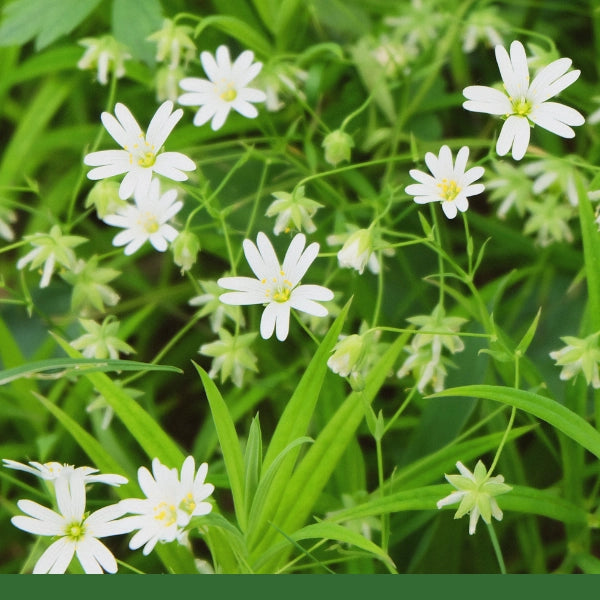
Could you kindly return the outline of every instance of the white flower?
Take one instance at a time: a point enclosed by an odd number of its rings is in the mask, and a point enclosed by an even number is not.
[[[445,215],[450,219],[455,217],[458,211],[464,212],[469,208],[468,196],[474,195],[484,192],[484,184],[473,184],[476,180],[482,177],[484,170],[480,165],[465,171],[469,153],[469,148],[465,145],[458,151],[454,166],[451,152],[449,146],[445,145],[440,148],[439,157],[428,151],[425,156],[425,161],[433,176],[416,169],[410,170],[410,176],[420,183],[408,185],[405,189],[406,193],[415,196],[414,201],[419,204],[440,201]]]
[[[126,245],[124,253],[130,255],[137,251],[148,240],[156,250],[163,252],[167,250],[169,242],[173,242],[178,235],[178,231],[172,226],[168,224],[169,220],[176,215],[183,206],[182,201],[175,201],[177,193],[175,189],[170,189],[161,196],[158,179],[153,179],[146,194],[136,194],[134,206],[129,204],[118,210],[117,214],[105,216],[104,222],[110,225],[120,227],[125,230],[117,234],[113,240],[113,245],[118,246]]]
[[[121,323],[116,319],[114,315],[108,315],[101,324],[91,319],[79,319],[81,326],[85,329],[86,333],[69,343],[75,349],[82,351],[82,355],[87,358],[96,358],[102,360],[108,358],[115,360],[119,358],[119,353],[129,354],[135,352],[131,346],[119,338],[117,334]]]
[[[33,574],[60,574],[65,572],[75,554],[87,574],[100,574],[104,571],[114,574],[117,570],[117,563],[111,552],[98,538],[127,533],[130,529],[124,520],[116,520],[124,514],[124,510],[117,504],[105,507],[87,516],[85,512],[86,497],[84,478],[80,473],[68,478],[59,477],[55,482],[56,498],[59,513],[30,500],[19,500],[16,506],[28,516],[16,516],[11,519],[13,525],[23,530],[37,535],[59,537],[46,550],[37,562],[33,570]]]
[[[126,173],[119,189],[120,199],[126,199],[135,194],[143,196],[147,193],[154,172],[174,181],[184,181],[189,178],[183,171],[193,171],[196,167],[193,161],[184,154],[176,152],[161,152],[162,146],[183,114],[183,109],[173,110],[173,103],[167,100],[158,109],[152,119],[145,135],[127,107],[119,102],[115,107],[116,117],[106,112],[102,113],[101,120],[109,133],[124,150],[105,150],[91,153],[85,156],[84,161],[86,165],[95,167],[87,175],[90,180],[98,180]]]
[[[371,270],[375,273],[379,273],[379,264],[377,260],[375,252],[373,250],[373,241],[371,228],[367,229],[360,229],[353,232],[344,243],[337,255],[339,264],[341,268],[352,268],[362,274],[366,265],[369,264]],[[374,257],[375,265],[371,262]]]
[[[119,504],[124,511],[135,515],[122,519],[130,526],[130,530],[138,530],[130,541],[129,547],[134,550],[144,545],[143,554],[148,555],[158,542],[171,542],[184,536],[183,528],[187,526],[193,516],[205,515],[211,512],[213,506],[205,500],[214,492],[214,486],[204,482],[208,468],[207,462],[202,464],[195,475],[194,457],[188,456],[181,467],[181,480],[175,468],[169,469],[156,458],[152,462],[152,475],[145,466],[138,469],[138,481],[146,499],[124,499]]]
[[[491,524],[491,516],[498,520],[503,519],[503,514],[494,496],[500,495],[511,491],[512,487],[504,483],[504,477],[500,475],[490,477],[481,459],[476,465],[473,473],[459,461],[455,464],[462,475],[445,475],[446,480],[458,490],[445,497],[437,502],[438,510],[444,506],[461,502],[455,515],[455,519],[459,518],[466,514],[470,514],[469,535],[474,535],[479,517],[480,515],[486,524]]]
[[[600,332],[597,332],[585,338],[579,338],[572,336],[565,336],[560,339],[567,345],[562,348],[549,353],[550,357],[556,361],[556,365],[562,367],[560,375],[560,380],[567,380],[572,378],[582,371],[587,384],[592,385],[594,389],[600,389],[600,377],[599,373],[600,355],[600,349],[598,345],[598,339]]]
[[[97,81],[102,85],[107,85],[109,69],[113,70],[115,78],[121,78],[125,73],[124,61],[131,58],[126,46],[117,41],[112,35],[106,35],[99,38],[85,38],[77,42],[86,48],[84,54],[78,62],[76,66],[80,69],[90,69],[97,68]]]
[[[37,476],[46,481],[55,481],[60,478],[67,479],[74,475],[82,476],[85,483],[90,483],[99,482],[114,486],[119,486],[128,482],[125,477],[115,474],[97,474],[98,470],[88,466],[74,467],[73,465],[63,464],[56,462],[39,463],[31,460],[28,465],[9,459],[3,459],[4,466],[9,468],[26,472]]]
[[[530,140],[530,125],[535,124],[564,138],[572,138],[576,134],[571,127],[584,124],[584,117],[576,110],[559,103],[547,101],[577,80],[580,74],[579,70],[567,72],[572,63],[571,59],[563,58],[554,61],[539,71],[530,84],[529,69],[524,47],[519,41],[513,41],[510,47],[510,56],[504,47],[498,45],[495,49],[496,58],[504,86],[505,92],[486,86],[470,86],[464,89],[463,93],[467,100],[462,106],[468,110],[502,116],[506,119],[497,141],[496,150],[499,156],[507,155],[512,146],[512,155],[515,160],[520,160],[525,154]]]
[[[18,260],[16,264],[18,270],[30,263],[30,271],[43,265],[42,276],[39,287],[44,288],[48,286],[57,264],[68,270],[74,269],[76,262],[76,257],[73,248],[87,241],[85,237],[68,235],[63,235],[58,225],[53,225],[49,233],[37,233],[23,237],[33,245],[34,249]]]
[[[333,299],[333,292],[327,288],[317,285],[298,285],[307,270],[317,256],[320,244],[314,242],[304,249],[306,238],[301,232],[293,238],[281,266],[271,243],[264,233],[260,232],[257,237],[257,247],[249,240],[245,239],[243,245],[246,258],[257,279],[246,277],[226,277],[218,279],[218,284],[223,288],[233,290],[220,296],[220,300],[226,304],[239,305],[266,304],[265,309],[262,315],[260,327],[261,336],[265,339],[270,338],[275,328],[278,341],[283,341],[287,338],[289,327],[290,309],[294,308],[314,316],[325,317],[329,311],[315,301],[327,301]]]
[[[253,62],[254,56],[253,52],[249,50],[243,51],[232,65],[228,46],[222,45],[217,48],[215,58],[208,51],[203,51],[200,56],[201,62],[208,79],[203,79],[191,77],[182,79],[179,86],[188,93],[182,94],[178,101],[181,105],[190,106],[200,106],[194,118],[194,125],[200,126],[212,119],[211,128],[215,131],[222,127],[231,109],[248,118],[255,118],[258,114],[257,108],[250,103],[263,102],[267,99],[264,92],[257,89],[246,87],[258,74],[263,66],[261,62]]]

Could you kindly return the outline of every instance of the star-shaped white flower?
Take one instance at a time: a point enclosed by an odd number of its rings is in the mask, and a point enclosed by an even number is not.
[[[125,246],[125,254],[130,255],[137,251],[148,240],[157,251],[164,252],[168,247],[168,243],[174,241],[179,233],[168,221],[177,214],[184,204],[180,201],[176,201],[177,190],[170,189],[161,196],[158,179],[153,179],[147,194],[136,194],[134,205],[129,204],[123,207],[115,215],[107,215],[103,220],[107,224],[123,228],[122,232],[118,233],[113,240],[113,246]]]
[[[186,181],[188,177],[185,171],[193,171],[197,167],[190,158],[180,152],[161,152],[164,143],[183,114],[183,109],[173,110],[173,102],[165,101],[158,109],[152,119],[145,134],[127,107],[119,102],[115,107],[115,116],[106,112],[102,112],[101,119],[109,134],[122,146],[123,150],[106,150],[93,152],[85,156],[84,161],[86,165],[95,167],[87,175],[90,180],[98,180],[126,173],[119,189],[120,199],[126,199],[136,194],[144,196],[147,192],[154,173],[175,181]]]
[[[102,482],[116,487],[129,481],[123,476],[115,474],[97,474],[98,470],[88,466],[76,467],[72,465],[58,463],[53,461],[45,463],[30,461],[28,465],[9,459],[2,459],[5,467],[26,472],[39,477],[44,480],[51,481],[55,481],[59,478],[69,478],[75,475],[81,475],[86,483]]]
[[[107,506],[87,516],[85,512],[86,497],[84,477],[80,472],[68,478],[60,477],[55,480],[55,487],[58,513],[31,500],[18,500],[17,507],[28,516],[17,515],[11,519],[13,525],[23,530],[37,535],[59,537],[46,550],[37,562],[33,570],[33,574],[60,574],[65,572],[75,554],[84,570],[87,574],[100,574],[104,571],[114,574],[117,570],[117,563],[111,552],[98,538],[127,533],[132,530],[124,520],[118,520],[125,512],[119,504]]]
[[[530,139],[530,127],[535,124],[564,138],[572,138],[576,134],[571,127],[584,124],[584,117],[576,110],[562,104],[548,101],[577,80],[580,74],[579,69],[567,72],[573,62],[568,58],[561,58],[542,68],[530,83],[528,63],[523,45],[518,41],[513,41],[510,47],[510,56],[504,47],[498,45],[495,49],[496,58],[504,86],[505,92],[486,86],[469,86],[462,91],[467,100],[462,105],[468,110],[502,116],[506,119],[497,141],[496,148],[498,155],[504,156],[512,149],[512,155],[515,160],[520,160],[525,155]]]
[[[196,474],[193,456],[188,456],[182,466],[180,479],[175,468],[168,468],[156,458],[152,461],[152,473],[145,467],[138,468],[138,482],[146,498],[142,499],[131,498],[120,501],[120,505],[123,510],[134,515],[122,519],[130,526],[130,530],[138,530],[130,541],[129,547],[134,550],[144,545],[143,554],[148,555],[158,542],[171,542],[184,536],[184,530],[193,516],[205,515],[211,512],[213,506],[205,500],[214,492],[214,486],[205,482],[208,467],[207,463],[201,464]]]
[[[477,166],[465,171],[469,153],[469,148],[464,146],[458,151],[454,165],[450,149],[446,144],[440,148],[439,157],[429,151],[425,156],[425,161],[432,175],[416,169],[410,170],[410,176],[420,183],[408,185],[405,189],[406,193],[414,196],[414,201],[419,204],[440,201],[446,217],[453,218],[457,215],[457,211],[465,212],[469,207],[468,197],[484,192],[484,184],[474,184],[484,173],[483,167]]]
[[[215,58],[208,51],[203,51],[200,56],[203,67],[208,79],[189,77],[181,80],[180,87],[186,92],[179,97],[178,103],[187,106],[200,106],[194,118],[194,125],[200,126],[212,119],[211,128],[216,131],[222,127],[231,109],[248,118],[254,118],[259,114],[253,103],[266,101],[266,95],[262,90],[246,87],[259,73],[262,67],[262,62],[253,62],[254,56],[253,52],[249,50],[242,52],[232,65],[228,46],[222,45],[217,48]]]
[[[219,296],[222,302],[233,305],[265,304],[265,308],[261,318],[260,329],[261,336],[265,339],[270,338],[275,329],[277,339],[283,341],[287,338],[289,327],[290,309],[294,308],[314,316],[323,317],[328,314],[328,310],[316,302],[333,300],[334,295],[332,291],[320,285],[298,285],[300,281],[318,254],[320,244],[313,242],[305,250],[306,236],[300,233],[293,238],[287,251],[282,265],[280,265],[272,244],[264,233],[260,232],[257,237],[257,245],[247,239],[242,242],[246,258],[257,279],[246,277],[226,277],[218,279],[218,284],[224,289],[235,290]]]
[[[484,465],[480,459],[476,465],[473,473],[460,462],[455,463],[461,475],[444,475],[448,482],[458,490],[437,502],[438,509],[444,506],[461,502],[455,515],[455,520],[466,514],[470,514],[469,529],[469,534],[473,535],[476,530],[476,525],[480,515],[486,524],[490,524],[492,515],[497,520],[503,519],[503,513],[494,497],[512,491],[512,487],[504,483],[504,478],[501,474],[490,478]]]

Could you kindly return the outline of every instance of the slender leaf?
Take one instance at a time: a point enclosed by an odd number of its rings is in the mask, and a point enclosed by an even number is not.
[[[360,534],[346,527],[333,522],[325,521],[320,522],[308,525],[290,535],[289,540],[297,542],[309,539],[329,539],[338,541],[355,547],[363,550],[373,555],[383,562],[391,570],[395,570],[394,563],[387,553],[377,545]],[[265,555],[262,560],[268,560],[289,549],[289,542],[282,542],[273,546]]]
[[[278,422],[265,456],[263,470],[268,469],[273,462],[287,447],[306,433],[316,405],[327,370],[327,359],[337,340],[340,333],[351,302],[350,300],[344,307],[334,322],[311,360]],[[268,521],[272,520],[280,504],[280,500],[289,481],[289,476],[297,456],[297,452],[289,452],[286,456],[274,478],[260,514],[251,524],[252,528],[248,533],[249,547],[259,542],[268,526]]]
[[[147,412],[120,387],[116,384],[104,373],[97,372],[93,373],[85,372],[83,374],[104,398],[132,435],[151,459],[157,458],[164,464],[170,467],[180,468],[185,458],[182,452],[173,440]],[[81,354],[69,345],[66,341],[54,336],[57,341],[64,351],[72,358],[81,358]]]
[[[437,502],[456,489],[448,484],[440,484],[396,492],[388,496],[376,496],[362,504],[338,511],[329,515],[327,520],[338,523],[348,521],[362,519],[373,516],[416,510],[437,510]],[[552,491],[539,490],[525,486],[514,485],[512,490],[498,498],[498,502],[501,508],[512,511],[542,516],[566,523],[587,523],[588,519],[587,513],[576,505],[560,497]],[[458,509],[458,505],[443,507],[447,510],[454,510]]]
[[[398,338],[386,351],[370,372],[362,392],[352,392],[336,412],[309,450],[287,484],[284,495],[280,497],[278,510],[273,521],[281,530],[290,535],[302,526],[312,510],[318,498],[364,417],[364,402],[371,403],[383,384],[406,341],[408,334],[404,334]],[[251,549],[257,559],[266,550],[277,534],[272,528],[263,536],[259,545]]]
[[[500,386],[482,385],[472,385],[448,389],[429,396],[438,397],[463,396],[481,398],[497,401],[517,408],[545,421],[600,458],[600,433],[581,417],[556,401],[534,393]]]
[[[583,245],[586,278],[588,291],[588,309],[587,313],[591,330],[587,333],[590,334],[600,331],[600,238],[597,225],[594,218],[594,212],[581,177],[577,175],[575,180],[578,197],[578,206]]]
[[[0,386],[20,378],[56,378],[77,375],[82,373],[116,371],[166,371],[182,373],[181,369],[176,367],[159,365],[127,360],[113,359],[100,360],[96,359],[88,359],[55,358],[38,361],[32,361],[13,368],[0,371]]]
[[[214,27],[235,38],[243,45],[256,52],[263,57],[268,57],[272,55],[273,49],[269,41],[254,28],[243,21],[235,17],[226,15],[215,15],[204,18],[196,28],[194,35],[198,37],[203,30],[209,27]]]
[[[213,381],[201,367],[192,361],[202,381],[207,397],[217,432],[231,488],[238,525],[243,532],[247,529],[247,518],[244,489],[244,461],[235,427],[227,406]]]

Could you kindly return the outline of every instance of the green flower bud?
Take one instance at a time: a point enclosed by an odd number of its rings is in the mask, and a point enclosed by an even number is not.
[[[327,135],[324,140],[322,145],[325,149],[325,161],[334,166],[343,161],[350,161],[351,149],[354,145],[354,143],[351,136],[341,130],[336,130]]]
[[[107,215],[116,213],[121,207],[126,206],[127,202],[120,199],[119,194],[120,183],[112,180],[99,180],[93,187],[86,198],[85,207],[88,208],[94,206],[96,210],[99,219],[103,219]]]
[[[175,264],[181,268],[181,272],[182,274],[190,269],[197,259],[197,255],[201,248],[199,238],[193,233],[186,230],[179,234],[172,244]]]
[[[364,353],[364,340],[363,336],[357,334],[353,334],[345,337],[338,342],[334,348],[332,354],[327,362],[328,367],[335,373],[339,374],[342,377],[347,377],[356,370],[361,360]]]

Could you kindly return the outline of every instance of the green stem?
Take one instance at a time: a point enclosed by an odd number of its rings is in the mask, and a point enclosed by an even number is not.
[[[500,570],[501,574],[506,575],[506,569],[505,564],[500,546],[492,523],[487,525],[490,537],[498,563]]]

